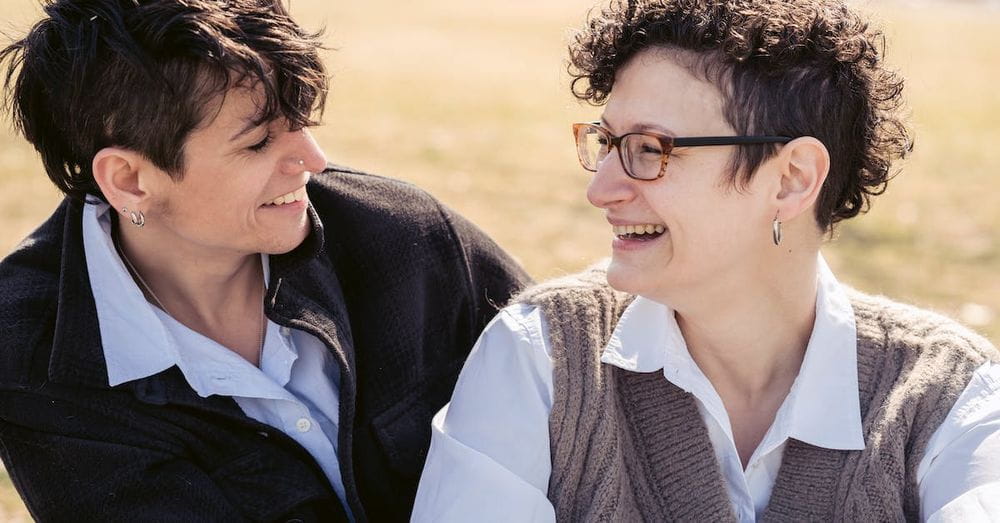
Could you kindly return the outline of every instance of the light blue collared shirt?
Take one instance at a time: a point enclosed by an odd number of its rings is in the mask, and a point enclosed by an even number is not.
[[[125,267],[112,242],[109,206],[103,203],[85,205],[83,217],[83,234],[88,273],[94,297],[110,387],[156,374],[176,365],[192,389],[202,397],[216,395],[232,397],[247,416],[281,430],[305,448],[320,465],[349,514],[337,453],[339,418],[339,369],[322,342],[305,332],[280,326],[268,319],[260,369],[215,341],[187,327],[147,301]],[[261,254],[265,286],[269,276],[269,257]]]

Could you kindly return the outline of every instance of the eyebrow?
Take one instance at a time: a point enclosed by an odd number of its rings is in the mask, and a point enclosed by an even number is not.
[[[627,132],[649,132],[651,131],[655,133],[673,137],[679,136],[678,134],[667,128],[661,125],[650,123],[639,123],[631,128],[637,130],[630,130]],[[600,119],[600,124],[610,131],[613,131],[613,127],[602,115]]]
[[[256,129],[262,126],[266,122],[258,122],[258,115],[253,115],[252,117],[245,119],[246,125],[229,139],[230,142],[235,141],[241,137],[245,135],[251,131]]]

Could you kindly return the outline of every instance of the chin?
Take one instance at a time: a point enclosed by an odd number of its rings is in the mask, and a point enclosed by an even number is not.
[[[654,299],[662,296],[667,289],[674,288],[679,283],[676,278],[678,267],[670,265],[671,257],[670,252],[663,256],[643,257],[630,256],[629,253],[615,253],[610,262],[607,269],[607,280],[609,285],[616,290],[638,296]]]
[[[289,232],[272,239],[261,247],[261,252],[270,255],[278,255],[287,253],[293,250],[300,245],[308,237],[309,229],[306,225],[293,232]]]
[[[609,285],[616,290],[636,295],[640,294],[641,286],[638,280],[641,273],[631,266],[613,258],[607,269],[607,280]]]

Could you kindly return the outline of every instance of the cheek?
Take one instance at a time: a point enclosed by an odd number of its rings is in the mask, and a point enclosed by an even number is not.
[[[178,212],[176,205],[174,205],[170,199],[162,198],[152,202],[146,212],[148,217],[158,220],[172,222],[176,216],[183,215],[183,212]]]
[[[673,250],[673,256],[694,263],[710,263],[712,259],[732,249],[745,234],[747,219],[728,198],[720,198],[718,194],[694,193],[668,195],[661,196],[656,207],[657,214],[670,228],[669,242]]]
[[[753,221],[744,206],[730,205],[734,202],[718,201],[708,213],[691,224],[692,229],[686,232],[694,238],[687,238],[687,244],[706,266],[724,264],[752,258],[750,240],[755,237],[752,233]]]
[[[241,230],[248,228],[254,218],[255,203],[244,195],[219,187],[214,190],[194,192],[180,195],[163,202],[159,205],[160,211],[167,220],[191,234],[202,236],[234,236]]]

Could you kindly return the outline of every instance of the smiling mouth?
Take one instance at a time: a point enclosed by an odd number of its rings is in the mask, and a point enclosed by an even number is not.
[[[613,226],[613,233],[617,238],[627,240],[650,241],[662,235],[666,230],[665,226],[658,224],[637,224],[635,225],[625,225]]]
[[[306,188],[304,186],[292,192],[279,196],[273,200],[264,204],[264,206],[279,206],[296,202],[305,199],[306,195]]]

